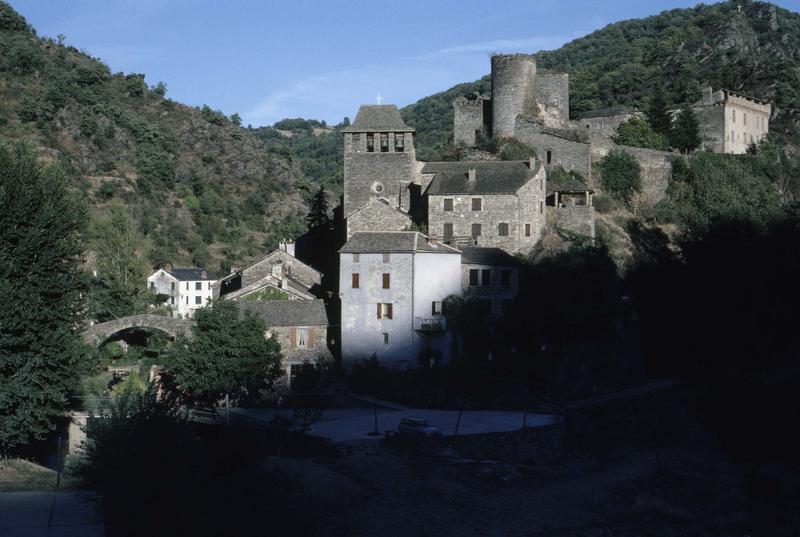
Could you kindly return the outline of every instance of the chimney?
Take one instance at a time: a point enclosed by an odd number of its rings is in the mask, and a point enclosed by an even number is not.
[[[202,270],[200,274],[202,279],[206,279],[207,277],[207,272],[206,270]]]
[[[279,249],[285,252],[291,256],[295,257],[295,242],[289,242],[284,240],[279,243]]]
[[[528,164],[529,169],[532,171],[535,169],[535,160],[537,160],[533,157],[529,157]]]
[[[713,91],[711,86],[705,86],[703,89],[703,101],[702,101],[704,105],[709,105],[713,104],[713,96],[712,98]]]
[[[235,265],[232,265],[230,268],[230,274],[234,274],[238,272],[239,271],[239,267]]]
[[[162,269],[168,272],[170,272],[173,270],[173,266],[171,262],[167,262],[162,265]]]
[[[475,187],[477,179],[476,176],[476,170],[473,168],[469,168],[468,173],[468,186],[471,190]]]

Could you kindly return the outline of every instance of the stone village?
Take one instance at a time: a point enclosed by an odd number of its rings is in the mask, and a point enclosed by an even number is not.
[[[247,266],[232,269],[230,274],[219,278],[201,268],[181,269],[165,266],[148,277],[148,289],[167,298],[173,317],[188,317],[212,300],[234,300],[262,316],[282,347],[287,383],[303,368],[339,354],[343,369],[374,356],[385,366],[405,369],[447,362],[459,353],[459,342],[448,326],[443,307],[446,297],[461,294],[482,299],[488,317],[500,321],[519,290],[519,255],[527,255],[538,243],[549,225],[594,239],[593,193],[601,187],[592,166],[615,148],[627,152],[640,163],[643,183],[637,203],[651,205],[664,198],[674,153],[617,145],[611,140],[619,124],[644,114],[632,109],[596,110],[570,120],[568,74],[537,68],[535,55],[495,55],[491,60],[492,98],[474,94],[454,100],[454,146],[471,149],[480,137],[514,138],[536,150],[537,157],[522,161],[476,160],[425,162],[416,159],[414,129],[405,124],[395,105],[361,105],[354,122],[343,130],[344,167],[343,222],[337,274],[326,275],[338,282],[338,297],[324,297],[321,288],[323,274],[295,255],[295,242],[282,242],[279,248]],[[759,142],[769,131],[770,104],[722,89],[706,88],[693,109],[700,119],[704,149],[720,153],[744,153],[750,144]],[[550,179],[557,168],[570,172],[568,180]],[[285,300],[267,299],[275,292]]]

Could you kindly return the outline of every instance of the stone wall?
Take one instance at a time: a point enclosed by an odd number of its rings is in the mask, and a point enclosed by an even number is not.
[[[592,139],[592,162],[597,165],[612,150],[619,149],[635,157],[640,165],[642,185],[642,191],[633,202],[637,205],[645,205],[652,206],[666,197],[666,193],[672,174],[672,158],[680,156],[676,153],[627,146],[617,145],[607,138],[600,137]],[[602,179],[598,173],[596,178],[589,184],[596,190],[602,190]]]
[[[570,138],[571,132],[565,131],[563,135],[557,134],[535,122],[521,118],[517,121],[515,134],[516,138],[526,144],[536,149],[538,158],[552,166],[560,166],[566,170],[580,173],[587,182],[591,176],[590,157],[590,144],[586,141],[580,141]],[[550,159],[548,163],[548,151]]]
[[[476,131],[484,130],[485,126],[485,117],[484,112],[487,105],[491,106],[491,101],[478,96],[474,96],[469,98],[460,97],[453,102],[454,118],[454,147],[473,147],[476,143]]]
[[[572,121],[571,123],[575,128],[586,130],[593,134],[600,134],[608,137],[615,136],[617,129],[621,124],[626,122],[635,117],[641,119],[645,118],[644,114],[637,112],[631,112],[612,115],[584,118]]]
[[[721,153],[725,152],[725,140],[726,136],[725,115],[725,107],[720,105],[694,107],[693,110],[697,114],[700,125],[700,132],[704,149],[717,153]]]
[[[492,127],[493,136],[497,138],[514,136],[515,123],[517,116],[537,117],[538,113],[535,91],[536,61],[534,55],[515,54],[517,55],[499,55],[491,57],[492,97]]]
[[[297,364],[310,362],[314,362],[318,360],[331,360],[332,356],[327,346],[328,334],[326,326],[314,325],[316,326],[303,326],[303,328],[308,328],[309,337],[306,347],[298,347],[297,341],[296,331],[298,327],[285,326],[273,327],[268,327],[268,336],[274,338],[281,344],[281,351],[283,355],[283,364],[287,366],[291,364]]]
[[[536,75],[534,89],[540,114],[546,126],[561,128],[568,126],[569,120],[569,75],[564,73],[539,70]]]
[[[519,291],[519,270],[517,267],[492,265],[472,264],[462,263],[461,268],[461,286],[464,294],[469,296],[491,300],[492,304],[491,312],[493,317],[498,318],[502,317],[504,313],[503,308],[503,302],[507,300],[511,300],[516,297]],[[470,286],[469,270],[486,270],[490,270],[490,284],[487,286]],[[502,286],[501,279],[503,270],[510,270],[510,281],[508,286]]]
[[[555,224],[560,228],[593,238],[595,237],[594,210],[592,206],[568,205],[564,207],[550,207],[549,209],[554,211],[555,215]]]
[[[357,153],[344,151],[344,213],[345,217],[365,205],[372,199],[384,197],[399,205],[404,204],[408,210],[409,198],[408,186],[412,181],[415,161],[412,153]]]
[[[349,240],[355,232],[384,231],[400,231],[405,230],[411,225],[412,221],[409,215],[394,208],[379,200],[373,200],[366,206],[350,215],[347,219],[347,239]]]

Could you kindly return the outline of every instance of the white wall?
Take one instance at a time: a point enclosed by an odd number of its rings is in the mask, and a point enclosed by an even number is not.
[[[217,280],[189,281],[179,281],[163,269],[160,269],[147,278],[147,288],[152,292],[169,296],[165,304],[172,308],[174,317],[191,317],[197,309],[204,307],[212,299],[212,286]],[[199,295],[201,304],[196,304],[196,299]],[[196,290],[197,283],[200,284],[201,290]]]

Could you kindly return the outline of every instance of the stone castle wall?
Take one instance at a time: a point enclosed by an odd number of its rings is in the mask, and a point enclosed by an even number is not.
[[[590,158],[590,143],[578,141],[550,133],[539,124],[521,117],[516,123],[516,138],[526,144],[536,149],[538,158],[552,166],[560,166],[566,170],[578,172],[588,181],[591,175]]]
[[[536,64],[535,56],[531,55],[518,54],[516,55],[499,55],[491,57],[492,99],[492,128],[493,136],[497,138],[514,136],[516,119],[520,115],[527,117],[538,117],[535,90]]]
[[[412,181],[415,160],[412,152],[398,153],[364,153],[344,152],[344,180],[345,184],[344,199],[344,212],[345,216],[364,206],[372,199],[384,197],[394,203],[400,204],[405,203],[408,210],[408,184]],[[376,188],[377,184],[381,187],[379,192]]]
[[[642,184],[642,190],[635,201],[637,205],[653,205],[665,198],[668,185],[672,175],[672,158],[679,155],[669,152],[628,146],[616,145],[609,138],[601,139],[592,139],[592,162],[597,165],[611,150],[618,149],[631,155],[639,162]],[[598,173],[596,179],[589,184],[596,190],[602,190],[601,178]]]
[[[700,131],[703,147],[707,150],[717,153],[721,153],[725,152],[725,135],[726,131],[725,116],[725,107],[720,105],[712,105],[710,106],[701,106],[693,108],[694,112],[697,114],[700,125]]]
[[[476,143],[476,131],[484,130],[487,117],[486,108],[491,108],[491,101],[482,97],[472,98],[460,97],[453,102],[454,114],[454,147],[473,147]]]
[[[569,123],[569,75],[565,73],[551,72],[539,70],[536,75],[534,83],[534,90],[540,113],[545,125],[564,129]]]
[[[549,210],[553,210],[555,214],[555,224],[559,227],[576,233],[594,238],[595,236],[594,207],[585,205],[583,206],[576,205],[574,206],[568,205],[564,207],[549,207]]]

